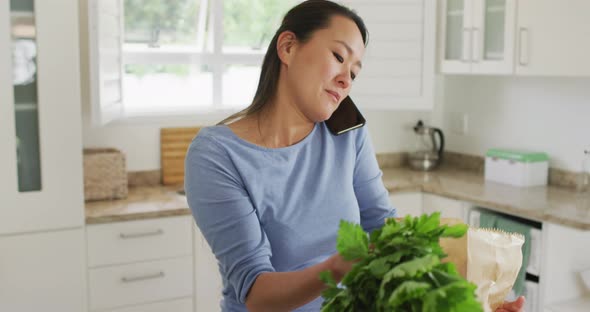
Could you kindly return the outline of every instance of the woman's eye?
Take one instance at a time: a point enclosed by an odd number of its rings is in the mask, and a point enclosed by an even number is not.
[[[352,71],[351,73],[351,79],[354,80],[355,80],[356,76]]]
[[[337,60],[341,63],[345,62],[344,61],[343,57],[341,56],[337,53],[333,52],[333,54]]]

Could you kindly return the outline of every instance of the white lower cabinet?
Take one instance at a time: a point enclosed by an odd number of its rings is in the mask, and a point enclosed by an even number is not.
[[[192,298],[183,298],[185,299],[174,300],[134,306],[123,308],[111,310],[106,310],[105,312],[193,312],[193,302]]]
[[[88,266],[93,267],[116,264],[130,263],[134,262],[192,255],[192,218],[183,216],[124,222],[118,222],[87,226],[88,254]]]
[[[165,260],[145,262],[91,269],[89,273],[89,279],[90,307],[92,311],[135,304],[185,297],[193,296],[192,267],[193,260],[190,256]]]
[[[405,193],[398,193],[390,194],[390,201],[393,207],[396,209],[398,217],[404,217],[407,215],[414,216],[418,216],[422,214],[422,198],[423,194],[420,192],[407,192]]]
[[[588,248],[590,239],[590,230],[583,231],[544,221],[542,232],[542,254],[540,278],[540,298],[541,306],[545,308],[550,306],[557,311],[579,312],[590,311],[590,300],[579,300],[589,296],[590,288],[583,285],[581,273],[590,269],[590,248]],[[584,306],[576,304],[578,302],[586,304]]]
[[[462,201],[440,196],[437,195],[424,193],[422,196],[422,209],[424,213],[430,214],[436,212],[441,212],[441,218],[453,218],[462,220],[463,222],[467,222],[467,213],[469,208],[468,204]]]
[[[403,193],[396,193],[390,194],[390,201],[394,208],[396,208],[398,217],[403,217],[407,215],[415,216],[419,216],[423,214],[430,214],[436,212],[440,212],[442,218],[456,218],[467,222],[467,213],[470,207],[468,203],[462,201],[427,193],[417,192],[407,192]]]
[[[198,228],[194,227],[195,238],[195,312],[214,312],[221,311],[220,304],[222,297],[222,282],[218,266],[217,261],[209,246]]]
[[[116,311],[193,311],[194,284],[193,277],[194,271],[192,217],[184,216],[93,225],[87,226],[89,307],[91,312]]]
[[[13,312],[26,312],[49,311],[72,312],[87,311],[86,289],[85,250],[84,232],[83,228],[77,229],[0,237],[0,311]]]

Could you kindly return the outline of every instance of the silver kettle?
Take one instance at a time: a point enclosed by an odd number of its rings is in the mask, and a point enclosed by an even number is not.
[[[424,171],[431,170],[439,166],[442,161],[444,146],[444,136],[441,129],[432,127],[425,126],[420,119],[413,128],[414,132],[418,137],[415,150],[409,153],[408,158],[409,164],[412,169]],[[435,137],[438,136],[438,144]]]

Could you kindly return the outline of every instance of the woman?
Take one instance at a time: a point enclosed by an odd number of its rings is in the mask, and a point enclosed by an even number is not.
[[[188,201],[197,223],[218,261],[223,280],[222,311],[319,311],[322,301],[320,294],[325,287],[318,277],[320,272],[328,270],[339,280],[353,265],[337,254],[335,245],[340,219],[360,223],[367,232],[383,226],[385,218],[397,215],[390,203],[366,128],[357,129],[338,136],[331,135],[324,123],[349,93],[355,76],[359,73],[367,39],[367,32],[363,21],[349,9],[328,1],[310,0],[300,4],[288,12],[272,41],[263,62],[260,80],[253,103],[244,111],[228,118],[216,126],[202,129],[189,148],[186,161],[186,187]],[[517,302],[515,308],[505,311],[517,311],[523,302]]]

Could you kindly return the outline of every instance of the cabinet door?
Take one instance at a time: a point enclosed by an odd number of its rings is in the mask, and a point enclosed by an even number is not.
[[[472,73],[481,74],[511,74],[514,70],[514,59],[516,4],[516,0],[479,0],[473,2],[474,8],[472,35]]]
[[[195,262],[195,312],[212,312],[221,311],[220,303],[222,299],[222,283],[217,261],[208,244],[198,228],[195,226],[195,250],[194,254]]]
[[[405,217],[406,215],[415,216],[420,216],[422,213],[422,193],[418,192],[412,192],[408,193],[397,193],[390,195],[390,199],[391,203],[396,210],[398,217]]]
[[[83,229],[58,231],[36,234],[17,235],[4,237],[0,237],[0,311],[87,311],[86,287],[85,250]]]
[[[518,19],[517,37],[518,45],[516,73],[520,75],[555,76],[590,76],[590,21],[589,17],[590,7],[590,1],[584,0],[571,0],[566,2],[550,0],[518,0]]]
[[[78,0],[60,0],[44,1],[24,0],[20,1],[0,1],[0,151],[0,234],[25,232],[83,226],[83,195],[79,56],[78,11]]]
[[[590,231],[586,230],[580,230],[561,225],[548,222],[544,222],[542,226],[542,262],[540,276],[540,288],[541,286],[540,303],[541,306],[553,305],[560,308],[554,311],[588,311],[588,306],[583,310],[570,310],[558,304],[562,302],[584,297],[588,294],[588,290],[581,281],[581,272],[588,270],[590,261],[590,249],[587,247],[590,240]]]
[[[423,194],[423,209],[424,213],[430,214],[436,212],[441,212],[441,218],[454,218],[462,220],[464,222],[466,222],[467,203],[457,200],[449,198],[431,194]]]
[[[441,29],[441,35],[439,48],[440,70],[443,73],[471,73],[473,22],[473,11],[474,1],[456,0],[445,0],[441,2],[440,15],[440,22],[439,29]]]

